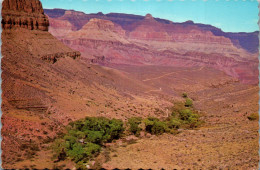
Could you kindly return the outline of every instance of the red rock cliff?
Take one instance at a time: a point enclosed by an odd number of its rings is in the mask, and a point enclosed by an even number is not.
[[[38,0],[4,0],[2,4],[2,28],[5,29],[24,28],[32,30],[37,30],[48,31],[49,22],[48,19],[44,14],[44,13],[41,2]]]

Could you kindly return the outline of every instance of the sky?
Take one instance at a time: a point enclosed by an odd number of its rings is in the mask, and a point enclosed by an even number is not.
[[[112,12],[119,13],[135,14],[140,15],[145,15],[149,12],[154,17],[170,20],[174,22],[184,22],[188,20],[192,20],[196,23],[210,24],[219,28],[226,32],[251,32],[259,30],[258,23],[258,4],[257,0],[41,0],[44,8],[51,9],[55,8],[70,9],[87,13],[93,13],[102,12],[105,14]]]

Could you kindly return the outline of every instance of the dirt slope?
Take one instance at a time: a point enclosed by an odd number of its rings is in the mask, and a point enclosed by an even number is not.
[[[173,101],[179,100],[182,92],[187,91],[195,101],[195,107],[206,114],[204,118],[207,123],[204,128],[194,131],[185,131],[178,136],[166,135],[149,138],[143,138],[136,143],[125,147],[114,148],[118,158],[111,155],[111,160],[103,164],[104,167],[131,168],[147,167],[156,168],[162,167],[171,169],[176,163],[178,168],[221,168],[219,164],[224,164],[223,168],[227,167],[234,168],[241,166],[245,169],[257,168],[258,156],[257,157],[258,145],[257,134],[258,124],[247,120],[247,115],[258,110],[258,87],[240,84],[237,80],[220,71],[196,64],[189,68],[152,66],[121,65],[108,63],[109,68],[91,64],[78,52],[67,47],[48,32],[48,21],[42,10],[41,3],[37,0],[29,4],[14,0],[4,0],[3,11],[4,21],[15,21],[5,25],[3,21],[2,46],[2,100],[2,122],[3,126],[2,131],[3,168],[8,169],[16,168],[22,169],[26,168],[51,169],[56,165],[51,159],[51,153],[49,149],[51,141],[60,134],[67,123],[87,116],[98,116],[113,117],[125,120],[127,117],[138,116],[145,117],[149,116],[164,117],[168,114],[167,107],[171,106]],[[101,41],[86,41],[92,48],[91,52],[102,56],[103,52],[98,51],[104,46],[98,46]],[[124,45],[113,43],[115,47],[121,46],[122,54],[107,50],[107,54],[112,53],[120,62],[120,55],[124,56],[127,52]],[[147,48],[141,45],[127,45],[135,55]],[[18,4],[19,8],[10,8],[10,4]],[[66,166],[70,168],[74,166],[71,162],[66,162]],[[153,54],[147,50],[145,56]],[[148,64],[149,60],[140,59]],[[196,160],[203,163],[193,164]],[[18,16],[20,20],[16,20],[14,16]],[[159,109],[163,111],[159,113],[155,111]],[[161,55],[156,54],[157,59]]]
[[[141,114],[134,110],[125,115],[126,110],[147,100],[147,104],[142,105],[147,114],[153,114],[151,108],[155,108],[163,101],[155,102],[149,102],[150,98],[157,98],[152,96],[145,98],[143,92],[151,88],[140,81],[130,79],[124,74],[112,69],[89,64],[80,59],[80,53],[69,48],[59,41],[44,29],[42,30],[35,27],[30,27],[26,25],[4,27],[2,34],[2,53],[4,57],[2,59],[2,100],[2,109],[3,113],[2,120],[3,125],[2,132],[3,141],[2,146],[3,151],[2,158],[4,168],[22,168],[13,164],[19,161],[26,161],[38,154],[38,151],[44,149],[46,144],[53,140],[61,130],[69,121],[74,120],[88,116],[102,116],[124,118],[133,115],[137,115]],[[17,9],[9,9],[7,5],[3,5],[3,13],[6,18],[14,19],[12,13],[16,13],[16,16],[27,19],[27,14]],[[29,17],[36,15],[35,22],[39,19],[38,16],[45,19],[48,24],[47,18],[40,11],[40,14],[31,14],[28,12]],[[19,1],[4,1],[4,3],[16,3]],[[35,1],[37,7],[41,5],[39,1]],[[20,2],[20,7],[26,3]],[[34,5],[30,8],[34,9]]]

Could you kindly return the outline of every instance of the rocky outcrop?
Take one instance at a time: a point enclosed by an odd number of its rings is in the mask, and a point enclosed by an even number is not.
[[[80,57],[81,53],[80,55],[80,52],[69,52],[65,53],[58,53],[45,55],[41,57],[42,59],[43,60],[49,62],[53,64],[59,60],[57,59],[68,57],[75,59]]]
[[[48,31],[49,22],[48,19],[44,14],[44,13],[41,2],[38,0],[4,0],[2,6],[2,28],[5,29],[24,28],[32,30],[35,30]]]
[[[65,37],[68,39],[81,39],[96,40],[109,41],[118,42],[127,43],[127,41],[124,36],[125,36],[125,31],[120,27],[122,26],[117,25],[110,21],[106,20],[99,19],[93,18],[88,23],[83,26],[81,30],[72,32],[68,34],[69,35]]]
[[[114,28],[114,24],[110,21],[98,19],[94,18],[95,19],[91,19],[85,26],[84,25],[82,29],[84,30],[85,29],[95,29],[107,31],[109,30],[113,30]]]

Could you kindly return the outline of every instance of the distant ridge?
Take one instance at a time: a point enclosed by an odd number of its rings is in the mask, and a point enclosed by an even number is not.
[[[101,14],[101,12],[94,14],[95,13],[89,14],[85,14],[84,12],[74,11],[76,10],[55,9],[44,9],[44,11],[49,17],[54,18],[58,18],[60,17],[64,19],[67,18],[72,24],[76,26],[78,30],[80,29],[92,18],[104,19],[109,20],[115,23],[120,25],[121,27],[127,31],[128,31],[132,28],[127,25],[130,25],[145,18],[145,16],[136,15],[132,14],[116,13]],[[215,36],[223,36],[230,39],[233,43],[235,45],[240,48],[243,48],[249,52],[253,53],[257,53],[258,51],[259,44],[258,37],[258,31],[248,33],[242,32],[235,33],[231,32],[224,32],[220,29],[211,25],[203,24],[199,23],[195,23],[192,21],[187,21],[182,23],[178,23],[174,22],[164,19],[158,18],[153,18],[157,21],[164,24],[175,24],[173,25],[195,26],[199,27],[201,30],[208,31],[212,32]],[[68,16],[64,16],[66,11],[72,11],[77,13],[78,12],[82,14],[81,16],[77,18],[79,20],[71,19],[73,18],[68,18]],[[82,23],[77,22],[80,20]]]

